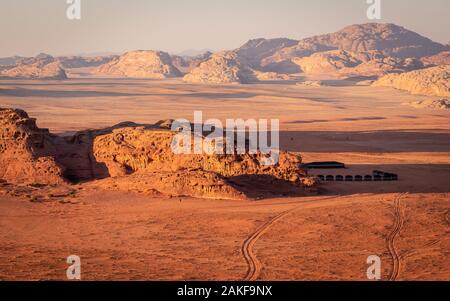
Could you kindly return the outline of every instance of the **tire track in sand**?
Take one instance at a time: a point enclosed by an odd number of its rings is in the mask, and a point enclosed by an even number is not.
[[[389,281],[395,281],[400,273],[401,265],[401,258],[395,244],[395,240],[398,235],[402,229],[404,222],[404,208],[401,204],[401,199],[409,193],[403,193],[396,196],[394,200],[394,226],[391,232],[386,239],[387,245],[388,250],[392,259],[393,264],[391,273],[389,277]]]
[[[264,224],[259,227],[245,239],[241,247],[241,251],[247,263],[248,267],[247,272],[245,276],[244,281],[255,281],[259,277],[262,267],[262,265],[253,252],[253,248],[258,239],[265,233],[268,231],[271,226],[281,219],[299,208],[306,203],[304,202],[300,205],[285,211],[268,220]],[[325,199],[315,200],[315,202],[338,198],[336,197],[331,197]]]

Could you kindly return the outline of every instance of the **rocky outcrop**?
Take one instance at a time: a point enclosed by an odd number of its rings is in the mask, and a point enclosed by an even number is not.
[[[392,87],[398,89],[407,91],[413,94],[418,94],[432,96],[450,97],[450,65],[433,67],[400,74],[392,74],[382,77],[373,84],[375,86]]]
[[[192,83],[197,83],[220,84],[224,83],[228,84],[237,83],[247,83],[255,81],[253,74],[253,71],[248,63],[244,60],[234,51],[224,51],[212,55],[210,59],[202,63],[183,78],[184,81]]]
[[[137,126],[139,127],[119,128],[113,130],[111,134],[96,136],[93,145],[93,153],[95,161],[105,165],[110,175],[114,177],[125,177],[130,174],[136,183],[146,182],[148,185],[140,185],[135,188],[144,187],[151,190],[165,191],[166,189],[157,188],[158,185],[168,186],[172,187],[171,193],[175,190],[184,191],[184,193],[193,196],[216,197],[218,191],[228,197],[245,195],[250,197],[271,194],[280,194],[299,193],[303,188],[314,184],[301,167],[301,156],[291,153],[281,152],[279,163],[273,166],[266,166],[261,163],[263,156],[259,154],[211,155],[201,154],[174,154],[171,150],[172,139],[177,133],[166,130]]]
[[[113,127],[99,130],[82,131],[72,136],[57,136],[37,127],[34,119],[29,118],[25,112],[20,110],[0,109],[0,165],[5,168],[0,169],[0,179],[12,183],[49,184],[60,184],[67,181],[74,182],[88,182],[95,180],[94,184],[107,189],[122,189],[128,191],[155,193],[174,196],[187,196],[211,198],[228,198],[239,199],[247,197],[261,197],[269,195],[301,194],[304,188],[315,184],[301,167],[301,157],[295,153],[281,152],[278,164],[269,167],[262,163],[265,156],[261,154],[236,154],[227,155],[211,154],[174,154],[171,146],[174,136],[179,133],[167,129],[170,125],[170,121],[160,122],[154,125],[140,125],[130,122],[121,123]],[[202,142],[206,142],[205,137],[200,137]]]
[[[24,58],[19,60],[16,65],[8,68],[6,68],[0,71],[0,78],[32,79],[47,79],[62,80],[67,79],[67,75],[61,65],[56,59],[51,56],[43,54],[41,54],[36,57],[32,58]]]
[[[172,60],[169,54],[161,51],[144,51],[134,51],[126,53],[106,64],[99,66],[93,73],[100,75],[124,77],[141,78],[160,79],[178,77],[182,75],[180,71],[172,64]]]
[[[324,74],[335,73],[342,69],[347,68],[355,67],[362,63],[354,54],[346,51],[334,50],[336,51],[332,51],[316,53],[308,57],[300,58],[294,58],[293,61],[295,64],[299,65],[301,69],[304,73],[311,74]]]
[[[5,109],[0,109],[0,178],[12,183],[41,184],[59,184],[64,182],[63,173],[63,169],[55,162],[56,148],[53,136],[45,129],[38,128],[34,119],[29,118],[26,112],[21,110]]]
[[[291,78],[287,75],[274,72],[264,72],[253,68],[251,63],[246,59],[239,55],[237,51],[227,51],[213,54],[210,59],[202,63],[188,74],[184,76],[183,80],[192,83],[215,84],[244,84],[253,83],[261,81],[272,81],[287,80]]]
[[[368,77],[384,75],[390,73],[399,73],[422,68],[422,64],[419,60],[410,58],[406,59],[401,59],[394,57],[387,56],[379,51],[356,52],[352,52],[341,50],[335,50],[331,51],[316,53],[308,57],[298,58],[294,58],[292,61],[299,66],[302,71],[307,74],[325,74],[331,76],[341,77],[364,76]]]
[[[300,169],[301,157],[292,153],[281,152],[279,164],[275,166],[266,166],[260,163],[263,156],[259,154],[251,155],[247,153],[239,155],[174,154],[171,149],[172,138],[178,133],[166,130],[152,129],[144,127],[128,127],[114,129],[111,134],[97,136],[94,141],[93,152],[96,161],[105,164],[112,175],[123,175],[128,173],[156,171],[170,172],[187,169],[214,172],[225,177],[232,177],[246,175],[267,175],[282,180],[297,182],[306,174]],[[206,143],[204,139],[201,143]]]

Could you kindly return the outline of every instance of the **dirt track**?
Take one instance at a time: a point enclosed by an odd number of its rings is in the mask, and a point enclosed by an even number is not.
[[[391,274],[389,278],[390,281],[395,281],[398,277],[400,272],[401,266],[401,262],[402,258],[396,246],[395,241],[396,238],[400,233],[404,225],[404,211],[405,213],[404,207],[401,202],[402,198],[408,194],[404,193],[396,196],[394,202],[394,225],[392,231],[387,238],[387,244],[389,252],[393,262]]]

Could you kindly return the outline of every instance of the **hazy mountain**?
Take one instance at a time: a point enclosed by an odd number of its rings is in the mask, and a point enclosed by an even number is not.
[[[409,30],[397,25],[391,24],[367,23],[369,24],[352,25],[334,33],[316,36],[301,40],[294,46],[282,48],[269,57],[266,57],[261,63],[262,66],[273,66],[277,64],[285,64],[294,58],[300,58],[309,56],[315,53],[333,50],[342,50],[354,52],[365,52],[374,50],[382,52],[384,55],[402,59],[409,58],[419,58],[436,54],[450,49],[449,45],[444,45],[434,42],[429,39]]]
[[[18,61],[19,61],[25,57],[17,56],[11,56],[13,57],[8,57],[0,58],[0,67],[3,66],[11,66],[9,67],[16,65]]]
[[[258,39],[250,40],[239,48],[236,49],[236,53],[250,63],[254,67],[259,67],[261,63],[264,59],[273,55],[278,51],[282,49],[296,45],[299,42],[294,40],[283,38],[279,38],[275,39]]]
[[[165,78],[178,77],[182,75],[180,71],[172,64],[172,59],[168,53],[159,51],[150,51],[141,50],[137,51],[128,52],[97,68],[95,72],[97,74],[112,76],[144,78],[160,79]]]
[[[249,41],[237,49],[214,56],[193,70],[185,79],[197,82],[208,82],[207,77],[213,78],[210,82],[247,82],[248,78],[239,74],[249,75],[248,70],[263,72],[275,78],[283,78],[282,74],[290,74],[303,72],[307,74],[323,74],[331,76],[381,76],[388,73],[398,73],[423,68],[423,64],[418,58],[434,55],[450,48],[446,45],[436,43],[425,37],[394,24],[369,23],[349,26],[337,32],[308,38],[298,41],[283,38],[275,39],[255,39]]]
[[[4,69],[0,71],[0,77],[5,78],[35,79],[67,79],[65,71],[61,65],[58,60],[47,54],[39,54],[38,56],[30,58],[21,58],[16,61],[16,65]]]

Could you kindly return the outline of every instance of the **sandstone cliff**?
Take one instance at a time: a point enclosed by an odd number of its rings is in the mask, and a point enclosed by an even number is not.
[[[315,184],[301,167],[301,157],[297,154],[281,152],[279,163],[273,166],[266,166],[261,163],[263,154],[236,154],[232,155],[204,154],[174,154],[171,147],[172,139],[177,133],[166,129],[170,124],[170,120],[153,125],[138,125],[130,122],[122,123],[107,129],[82,131],[72,136],[65,137],[53,135],[46,130],[37,127],[34,119],[29,118],[23,110],[0,109],[0,167],[0,180],[15,184],[49,184],[54,185],[66,182],[87,182],[105,189],[118,189],[146,193],[154,193],[175,196],[187,196],[210,198],[225,198],[240,199],[250,197],[262,197],[272,194],[278,195],[296,193],[302,193],[304,188]]]
[[[56,149],[53,138],[47,130],[38,128],[34,119],[29,118],[26,112],[20,110],[4,109],[0,109],[0,178],[12,183],[47,184],[59,184],[64,182],[63,173],[63,169],[55,162]]]

